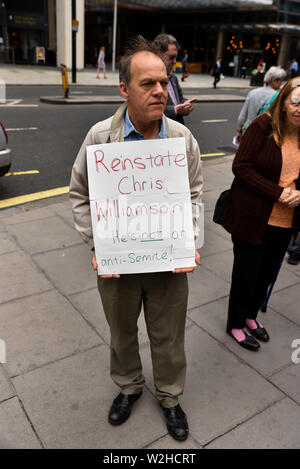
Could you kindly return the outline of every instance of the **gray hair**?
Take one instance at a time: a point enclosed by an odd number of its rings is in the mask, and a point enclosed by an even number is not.
[[[167,52],[169,44],[175,45],[176,46],[178,50],[180,50],[180,46],[178,42],[175,37],[169,34],[162,33],[158,35],[155,37],[154,42],[160,50],[163,53]]]
[[[141,52],[149,52],[159,57],[165,65],[164,59],[160,51],[157,46],[152,42],[146,39],[143,36],[139,35],[132,38],[126,43],[125,52],[121,59],[119,69],[119,81],[125,83],[127,87],[130,85],[131,77],[131,62],[132,58],[136,53]]]
[[[267,85],[269,85],[272,81],[273,79],[278,80],[284,80],[287,74],[285,70],[280,66],[272,66],[267,72],[265,75],[264,79],[264,83]]]

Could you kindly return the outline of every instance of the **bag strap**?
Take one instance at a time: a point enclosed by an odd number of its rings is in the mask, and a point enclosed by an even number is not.
[[[273,96],[272,96],[270,100],[269,100],[265,103],[262,105],[257,114],[257,116],[259,115],[270,107],[271,103],[276,99],[279,93],[278,91],[276,92],[275,92]]]

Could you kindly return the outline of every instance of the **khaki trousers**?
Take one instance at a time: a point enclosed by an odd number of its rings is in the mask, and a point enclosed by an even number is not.
[[[154,382],[156,390],[156,395],[162,406],[169,407],[178,405],[178,396],[183,393],[186,371],[186,363],[184,347],[184,338],[188,292],[187,278],[185,273],[175,274],[168,272],[152,273],[123,275],[119,278],[103,279],[98,276],[98,286],[104,310],[111,332],[111,377],[124,394],[133,394],[141,391],[145,382],[139,352],[137,321],[143,304],[146,325],[150,342]]]

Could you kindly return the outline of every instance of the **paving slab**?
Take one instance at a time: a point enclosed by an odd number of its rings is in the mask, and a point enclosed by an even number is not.
[[[8,216],[3,217],[3,223],[6,225],[12,225],[25,222],[37,220],[42,220],[49,217],[49,215],[52,216],[53,214],[50,207],[35,208],[34,210],[30,210],[25,207],[24,210],[19,209],[18,213]],[[8,211],[4,210],[3,213]]]
[[[54,287],[39,270],[29,257],[21,251],[16,251],[1,256],[0,271],[0,303],[7,302],[22,297],[31,295],[52,289]]]
[[[203,165],[204,189],[205,190],[211,190],[208,188],[212,186],[217,187],[224,187],[224,189],[229,189],[232,183],[234,177],[231,169],[232,163],[230,160],[229,164],[215,165],[214,166],[210,165]],[[219,195],[216,190],[216,196],[218,197]]]
[[[300,424],[300,408],[293,402],[290,399],[286,398],[270,407],[263,412],[251,419],[217,440],[206,447],[209,449],[300,449],[300,436],[299,432]]]
[[[202,260],[206,256],[222,253],[226,251],[232,252],[232,242],[229,240],[220,236],[210,229],[206,228],[204,232],[204,246],[199,250]],[[205,266],[205,261],[204,264]]]
[[[270,334],[271,340],[267,343],[261,343],[261,349],[256,353],[251,352],[242,348],[225,332],[226,328],[228,303],[228,298],[225,298],[188,312],[189,318],[234,353],[238,357],[245,361],[250,366],[265,377],[269,377],[283,368],[292,364],[291,358],[292,352],[291,344],[296,337],[300,337],[300,331],[299,327],[280,315],[269,309],[267,314],[261,313],[258,317]]]
[[[78,232],[77,232],[57,216],[51,216],[48,218],[44,219],[42,224],[39,220],[25,221],[27,222],[15,224],[8,227],[9,231],[15,236],[20,246],[31,254],[37,253],[70,246],[81,243],[82,239]]]
[[[222,191],[229,189],[232,183],[233,178],[232,175],[228,175],[225,170],[224,175],[220,172],[215,171],[215,166],[204,166],[203,169],[204,185],[205,191],[211,191],[215,192],[216,200],[217,200]]]
[[[42,447],[31,426],[23,410],[17,397],[16,397],[1,403],[0,404],[0,444],[9,449],[39,449]]]
[[[288,318],[292,321],[299,325],[300,325],[299,304],[299,296],[300,284],[298,284],[280,291],[281,292],[274,292],[270,298],[270,304],[275,310]]]
[[[13,389],[3,368],[3,365],[0,365],[0,403],[11,398],[16,395],[15,391]]]
[[[300,405],[300,385],[299,387],[300,379],[300,363],[294,364],[287,368],[272,376],[269,380],[273,383],[288,396],[295,401]],[[300,353],[298,351],[298,358],[300,357]]]
[[[291,271],[283,264],[281,268],[273,290],[274,293],[278,291],[280,291],[294,285],[298,285],[298,289],[299,289],[300,283],[300,279],[298,275],[294,272]]]
[[[143,448],[159,438],[165,436],[167,431],[164,424],[158,404],[147,390],[135,405],[130,419],[121,426],[113,427],[107,422],[107,415],[113,399],[118,394],[119,390],[112,382],[109,375],[109,349],[103,345],[94,349],[57,362],[13,379],[13,383],[36,430],[47,448],[64,449],[137,448]]]
[[[57,214],[65,220],[68,224],[74,228],[74,221],[72,213],[71,206],[69,200],[65,202],[51,205],[51,209],[52,211]]]
[[[175,440],[168,435],[157,440],[148,446],[147,445],[146,449],[151,450],[158,450],[162,449],[173,450],[185,450],[183,449],[190,450],[197,450],[201,449],[201,446],[196,443],[191,436],[185,441],[181,442]]]
[[[64,297],[54,290],[42,294],[29,297],[0,306],[0,315],[3,319],[1,334],[6,343],[7,351],[7,362],[4,366],[11,377],[24,373],[48,363],[79,352],[100,344],[102,342],[98,335],[90,328],[86,322]]]
[[[231,282],[231,276],[232,272],[233,260],[232,243],[231,248],[219,253],[206,256],[205,257],[202,262],[203,266],[208,270],[216,275],[221,279],[225,281],[230,284]]]
[[[187,376],[184,394],[179,400],[188,417],[191,437],[201,446],[230,430],[247,419],[252,417],[272,404],[282,398],[283,394],[274,386],[268,382],[255,371],[241,361],[196,326],[189,328],[186,332]],[[152,382],[152,369],[150,365],[149,350],[144,349],[141,356],[145,375],[150,390],[154,393],[154,388]]]
[[[194,308],[201,305],[205,304],[228,295],[229,288],[229,284],[205,268],[203,259],[203,264],[198,267],[194,272],[188,275],[189,290],[188,309]]]
[[[204,238],[207,230],[208,230],[216,234],[221,237],[221,238],[230,242],[231,244],[231,251],[232,249],[232,242],[230,233],[224,230],[224,228],[220,225],[213,222],[213,211],[208,211],[205,213],[204,232]]]
[[[215,190],[205,190],[203,194],[203,199],[204,207],[205,211],[210,211],[214,210],[215,206],[218,196]]]
[[[13,252],[19,249],[19,248],[15,242],[10,234],[6,232],[1,232],[0,230],[0,255],[8,253]]]
[[[299,263],[296,265],[292,265],[287,263],[286,260],[288,257],[287,255],[283,265],[290,271],[296,275],[300,276],[300,263]]]
[[[59,291],[67,295],[87,290],[93,288],[97,282],[97,277],[91,266],[91,252],[88,246],[82,242],[76,246],[68,248],[35,255],[34,256],[35,261],[51,280]]]

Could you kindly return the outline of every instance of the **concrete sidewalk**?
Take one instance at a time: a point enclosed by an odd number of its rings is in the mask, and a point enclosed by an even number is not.
[[[0,78],[8,85],[62,85],[61,73],[59,68],[42,66],[43,65],[32,66],[10,65],[0,64]],[[102,86],[118,86],[119,82],[119,76],[118,71],[113,73],[109,69],[105,80],[101,74],[100,80],[96,78],[96,68],[87,68],[81,71],[77,71],[77,85]],[[192,74],[183,82],[180,81],[182,88],[213,88],[212,84],[214,79],[209,75],[201,74]],[[218,88],[244,89],[249,87],[250,80],[231,77],[226,77],[218,83]],[[69,83],[71,86],[72,76],[71,70],[68,74]],[[182,74],[178,74],[179,80]]]
[[[69,203],[66,196],[0,212],[0,256],[1,260],[0,293],[1,340],[6,344],[6,364],[0,365],[0,442],[2,436],[14,446],[28,448],[147,448],[151,449],[250,448],[300,448],[300,366],[292,363],[292,342],[300,337],[299,297],[300,267],[284,264],[267,313],[259,316],[271,335],[271,342],[262,345],[259,353],[252,353],[240,348],[225,332],[226,315],[232,260],[232,247],[229,235],[212,222],[212,210],[219,193],[230,186],[232,157],[204,162],[206,218],[205,247],[201,250],[202,264],[195,273],[189,275],[190,292],[186,333],[186,348],[188,365],[186,387],[181,403],[189,418],[190,436],[185,443],[175,442],[167,433],[164,418],[154,396],[149,345],[144,320],[140,318],[139,329],[142,361],[147,384],[142,398],[136,403],[130,419],[120,427],[111,427],[106,420],[109,407],[118,390],[109,377],[109,333],[96,287],[96,277],[90,266],[91,254],[74,229]]]
[[[107,79],[103,79],[103,74],[100,79],[96,79],[96,69],[90,68],[77,72],[77,82],[74,86],[71,82],[72,76],[71,72],[68,72],[70,91],[68,98],[64,98],[61,75],[60,69],[40,66],[18,66],[0,65],[0,79],[4,81],[6,85],[32,85],[36,86],[49,85],[61,85],[61,94],[48,96],[43,96],[43,88],[41,88],[41,102],[52,104],[74,104],[78,105],[85,104],[111,104],[122,103],[124,100],[120,95],[104,96],[101,92],[102,87],[113,86],[117,87],[119,84],[119,77],[118,72],[113,73],[109,71],[107,73]],[[180,83],[185,93],[185,97],[189,99],[196,99],[198,103],[213,102],[245,102],[245,95],[234,94],[235,90],[246,89],[250,89],[248,80],[230,77],[226,77],[218,84],[218,92],[213,94],[205,94],[197,93],[197,90],[213,88],[213,79],[210,75],[196,74],[191,74],[186,81]],[[82,95],[71,94],[77,86],[99,86],[99,95]],[[232,94],[222,94],[222,90],[226,91],[231,90]],[[178,77],[180,80],[180,73]]]

